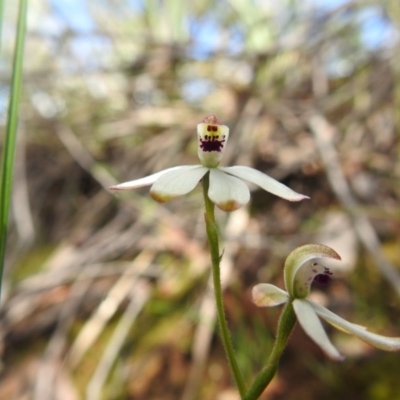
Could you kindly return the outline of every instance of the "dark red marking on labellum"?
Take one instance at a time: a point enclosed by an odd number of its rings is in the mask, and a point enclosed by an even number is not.
[[[199,137],[200,143],[200,148],[205,152],[210,152],[214,151],[221,152],[223,148],[225,140],[225,135],[222,136],[222,140],[219,140],[220,136],[205,135],[204,140],[200,138]],[[218,131],[218,128],[209,125],[207,128],[208,131]],[[211,128],[217,128],[216,130],[212,129],[208,129]]]
[[[326,285],[330,283],[331,279],[331,275],[333,275],[328,268],[324,267],[324,272],[315,276],[314,281],[315,282],[322,285]]]

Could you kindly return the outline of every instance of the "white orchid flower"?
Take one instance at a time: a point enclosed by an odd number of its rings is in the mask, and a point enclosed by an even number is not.
[[[269,307],[291,302],[299,323],[310,338],[316,342],[327,355],[335,360],[342,360],[343,357],[330,341],[318,317],[323,319],[336,328],[344,332],[355,336],[367,343],[377,348],[388,351],[400,351],[400,338],[387,337],[369,332],[363,327],[349,322],[307,298],[313,281],[326,282],[330,281],[331,272],[326,268],[310,261],[317,258],[326,257],[340,260],[340,256],[333,250],[327,246],[316,244],[310,244],[295,249],[286,260],[284,268],[284,280],[287,292],[271,284],[259,284],[254,287],[252,293],[254,303],[261,307]]]
[[[180,166],[166,169],[146,177],[123,183],[110,187],[110,190],[128,190],[151,185],[150,193],[153,198],[160,202],[166,202],[178,196],[184,195],[192,191],[203,177],[209,172],[209,188],[208,195],[211,201],[224,211],[232,211],[247,203],[250,198],[249,188],[241,179],[254,183],[269,192],[290,201],[298,201],[309,198],[307,196],[297,193],[269,176],[253,168],[242,166],[223,167],[219,166],[229,135],[229,128],[221,123],[214,115],[210,115],[197,125],[198,141],[198,155],[202,165]]]

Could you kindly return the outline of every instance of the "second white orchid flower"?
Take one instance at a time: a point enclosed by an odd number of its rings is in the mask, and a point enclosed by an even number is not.
[[[319,317],[341,331],[355,336],[369,344],[377,348],[388,351],[400,351],[400,337],[387,337],[369,332],[363,327],[347,321],[325,308],[312,301],[308,297],[313,280],[326,282],[330,280],[330,270],[310,260],[323,257],[331,258],[340,260],[340,256],[333,250],[327,246],[316,244],[310,244],[295,249],[286,260],[284,268],[284,280],[287,292],[271,284],[259,284],[254,287],[252,293],[254,303],[261,307],[269,307],[291,302],[299,323],[310,338],[314,340],[329,357],[336,360],[343,360],[342,356],[329,339],[320,321]]]
[[[221,123],[214,115],[210,115],[197,125],[198,141],[198,155],[202,165],[180,166],[166,169],[146,177],[123,183],[110,187],[110,190],[128,190],[151,185],[150,193],[153,198],[160,202],[165,202],[179,196],[184,195],[192,191],[204,176],[209,173],[209,186],[208,195],[211,201],[224,211],[231,211],[235,210],[248,202],[250,198],[250,193],[248,187],[242,180],[252,182],[268,192],[290,201],[298,201],[309,198],[307,196],[297,193],[269,176],[253,168],[242,166],[223,167],[219,166],[229,135],[229,128]]]

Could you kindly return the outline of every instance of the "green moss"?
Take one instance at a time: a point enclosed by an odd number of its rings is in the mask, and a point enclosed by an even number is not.
[[[22,258],[15,265],[11,272],[11,281],[14,285],[26,278],[35,274],[41,271],[45,262],[54,250],[54,246],[46,245],[47,246],[42,246],[33,248],[32,250],[22,256]]]

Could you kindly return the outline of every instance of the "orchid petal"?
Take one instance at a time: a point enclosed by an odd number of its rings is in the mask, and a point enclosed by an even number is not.
[[[301,300],[295,299],[292,304],[297,317],[298,321],[308,336],[331,358],[335,360],[339,361],[343,360],[343,357],[333,345],[329,339],[314,309],[307,300]]]
[[[229,167],[219,167],[223,171],[239,178],[246,180],[255,184],[259,186],[263,189],[275,195],[290,201],[298,201],[306,199],[309,199],[309,197],[298,193],[289,188],[271,177],[255,169],[249,167],[243,166],[233,166]]]
[[[150,190],[151,197],[160,202],[164,202],[188,193],[193,190],[200,180],[208,171],[208,169],[200,165],[194,166],[182,166],[170,171],[166,174],[163,174],[152,186]]]
[[[400,337],[389,337],[369,332],[363,327],[349,322],[323,307],[310,301],[310,304],[314,310],[319,316],[338,329],[355,336],[367,343],[377,348],[388,351],[396,351],[400,350]]]
[[[185,166],[176,166],[178,167],[174,167],[166,169],[145,177],[130,181],[119,184],[109,187],[110,190],[127,190],[139,188],[144,186],[148,186],[153,184],[153,183],[157,181],[157,179],[166,174],[172,171],[184,168],[188,168]]]
[[[254,286],[252,290],[252,299],[255,304],[260,307],[271,307],[279,305],[287,302],[289,298],[288,293],[277,287],[273,285],[269,284],[259,284]]]
[[[296,297],[295,283],[299,269],[308,261],[318,258],[331,258],[340,260],[340,256],[332,249],[327,246],[319,244],[308,244],[297,248],[290,253],[285,262],[284,271],[284,280],[286,289],[292,297]],[[296,282],[297,287],[307,283],[305,282]],[[300,298],[304,298],[306,296],[301,294]]]
[[[250,198],[249,190],[247,186],[244,182],[237,178],[220,171],[219,168],[212,168],[210,171],[210,182],[208,195],[212,202],[216,204],[221,209],[225,211],[233,211],[237,209],[248,202]]]

